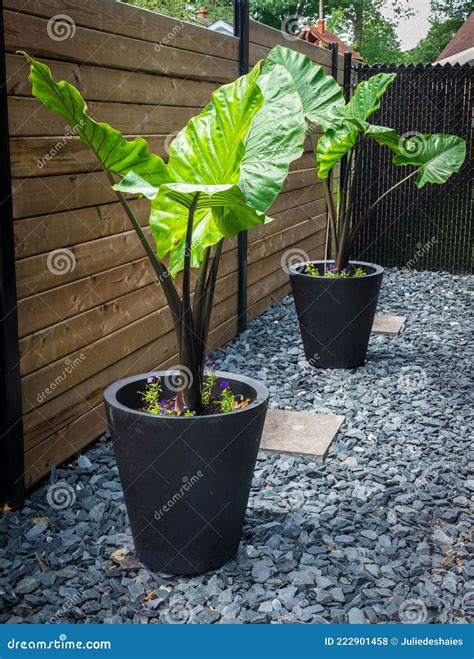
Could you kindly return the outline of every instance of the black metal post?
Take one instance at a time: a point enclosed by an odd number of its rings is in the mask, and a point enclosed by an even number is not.
[[[246,330],[247,326],[247,311],[248,307],[247,296],[248,241],[247,231],[243,231],[238,234],[238,287],[237,300],[238,332],[240,333]],[[249,70],[249,7],[248,0],[234,0],[234,36],[239,37],[239,75],[245,75]]]
[[[0,342],[1,346],[0,361],[0,404],[2,408],[0,418],[0,503],[6,503],[11,507],[21,506],[24,500],[24,458],[19,359],[14,238],[9,139],[3,12],[3,1],[0,0],[0,184]]]

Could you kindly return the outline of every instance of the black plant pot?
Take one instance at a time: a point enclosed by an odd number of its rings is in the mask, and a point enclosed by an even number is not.
[[[306,264],[296,264],[289,267],[290,278],[307,362],[317,368],[348,369],[359,367],[364,365],[383,275],[383,268],[377,265],[353,260],[349,265],[363,267],[367,274],[363,277],[336,278],[314,277],[303,273]],[[323,261],[312,261],[316,265],[322,267]]]
[[[228,380],[233,393],[254,399],[248,407],[228,413],[196,417],[162,417],[139,411],[142,404],[139,392],[145,390],[147,373],[119,381],[108,387],[104,394],[106,409],[132,533],[138,558],[151,569],[171,574],[198,574],[219,568],[234,556],[238,549],[254,470],[268,403],[268,390],[262,383],[243,376],[218,372],[218,378]],[[155,373],[161,378],[164,399],[173,395],[168,371]]]

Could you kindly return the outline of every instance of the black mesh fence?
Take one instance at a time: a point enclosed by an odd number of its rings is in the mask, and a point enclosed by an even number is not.
[[[395,190],[377,206],[356,240],[353,258],[377,263],[384,266],[406,267],[419,270],[446,270],[452,272],[469,272],[471,267],[472,174],[474,67],[469,65],[421,66],[398,67],[361,65],[355,69],[355,83],[381,72],[397,72],[397,77],[383,97],[381,109],[372,116],[371,122],[393,128],[406,137],[419,133],[451,133],[467,139],[468,157],[459,173],[454,174],[445,185],[428,184],[419,191],[412,179]],[[391,165],[393,153],[369,140],[362,148],[360,171],[355,192],[355,219],[382,194],[408,174],[408,168]]]

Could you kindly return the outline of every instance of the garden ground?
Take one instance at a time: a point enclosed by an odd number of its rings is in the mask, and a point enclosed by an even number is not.
[[[32,493],[22,511],[7,513],[1,520],[3,544],[0,549],[0,622],[145,623],[275,622],[279,623],[358,622],[467,622],[474,613],[474,597],[470,505],[474,484],[470,430],[474,416],[469,407],[470,375],[468,287],[472,278],[441,273],[414,273],[394,270],[386,272],[378,312],[407,315],[406,327],[397,338],[371,337],[366,367],[351,372],[314,370],[306,364],[291,297],[275,305],[253,322],[246,332],[213,357],[222,369],[251,375],[268,382],[272,407],[341,414],[347,418],[324,463],[305,458],[259,454],[239,555],[215,574],[178,578],[152,573],[136,563],[110,440],[105,436],[73,464],[53,470],[50,480]]]

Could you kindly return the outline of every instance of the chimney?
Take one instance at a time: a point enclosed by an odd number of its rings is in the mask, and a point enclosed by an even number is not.
[[[196,12],[196,16],[197,20],[202,21],[207,21],[207,20],[209,16],[208,10],[204,7],[202,7]]]
[[[319,17],[317,21],[317,30],[320,34],[324,34],[325,32],[324,8],[324,4],[323,0],[319,0]]]

